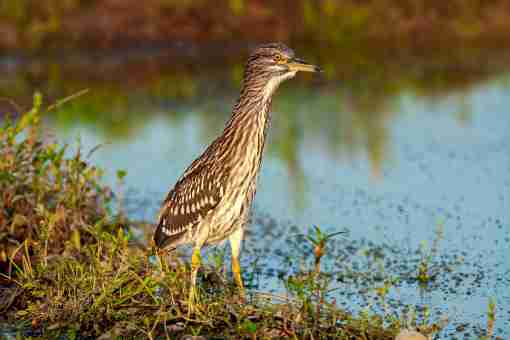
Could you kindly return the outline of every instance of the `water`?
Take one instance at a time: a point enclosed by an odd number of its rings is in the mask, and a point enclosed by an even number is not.
[[[406,52],[396,56],[339,50],[305,49],[308,59],[325,66],[326,74],[321,80],[303,74],[283,85],[274,99],[272,124],[254,205],[253,221],[246,239],[243,262],[260,270],[252,289],[282,291],[282,281],[277,277],[297,271],[310,251],[299,236],[315,224],[329,232],[346,229],[349,235],[338,236],[330,246],[324,269],[342,276],[342,280],[331,285],[339,289],[333,295],[341,306],[357,312],[368,305],[375,309],[385,309],[371,288],[382,286],[384,278],[400,278],[385,301],[400,311],[406,305],[432,305],[432,316],[447,315],[452,321],[443,338],[465,323],[485,328],[488,300],[493,296],[496,301],[496,335],[510,337],[510,258],[510,118],[509,114],[510,59],[505,52],[471,50],[442,55],[420,56]],[[63,141],[75,143],[78,136],[85,151],[102,144],[90,159],[106,170],[105,181],[116,187],[116,169],[127,169],[125,184],[127,210],[131,217],[153,221],[163,197],[185,168],[222,129],[237,95],[242,69],[242,59],[229,49],[214,49],[204,52],[184,49],[175,51],[132,51],[92,56],[85,54],[19,61],[5,60],[1,64],[7,75],[0,84],[0,96],[16,97],[24,104],[35,87],[55,98],[83,88],[91,88],[89,93],[44,120],[49,134]],[[432,252],[432,283],[424,289],[414,279],[417,266],[424,255]],[[463,333],[468,339],[479,331],[469,326]],[[362,277],[348,278],[353,271]]]

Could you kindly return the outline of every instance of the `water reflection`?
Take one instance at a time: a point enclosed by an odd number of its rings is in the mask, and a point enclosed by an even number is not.
[[[309,54],[307,58],[325,66],[326,73],[323,79],[301,76],[280,90],[274,101],[273,127],[270,132],[267,154],[284,163],[294,192],[293,197],[296,210],[306,206],[307,180],[303,168],[307,155],[299,155],[304,143],[320,143],[330,158],[347,160],[359,157],[368,159],[372,178],[380,178],[384,162],[392,162],[391,126],[398,116],[413,114],[402,109],[402,105],[411,98],[426,98],[427,111],[434,112],[447,102],[453,108],[449,113],[463,126],[469,126],[474,111],[470,100],[471,92],[491,79],[508,87],[510,56],[506,50],[459,49],[448,51],[414,51],[403,48],[399,53],[372,45],[370,50],[354,46],[309,48],[299,45],[295,48]],[[219,134],[237,97],[242,75],[245,50],[220,52],[216,50],[187,53],[185,48],[180,56],[176,51],[157,50],[148,52],[133,50],[103,55],[75,54],[33,59],[3,59],[0,66],[6,75],[0,82],[0,97],[12,98],[23,107],[29,107],[33,89],[42,89],[49,102],[85,88],[91,89],[88,94],[51,113],[48,119],[60,129],[65,131],[77,126],[87,126],[107,142],[122,143],[132,140],[141,134],[153,117],[163,116],[165,125],[182,128],[191,116],[199,135],[199,144],[205,145]],[[0,101],[0,112],[12,111],[13,106],[5,101]]]

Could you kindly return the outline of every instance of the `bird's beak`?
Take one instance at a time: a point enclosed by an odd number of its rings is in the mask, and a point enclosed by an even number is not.
[[[322,72],[321,68],[315,65],[310,64],[302,60],[297,58],[292,58],[287,64],[289,70],[293,71],[314,72]]]

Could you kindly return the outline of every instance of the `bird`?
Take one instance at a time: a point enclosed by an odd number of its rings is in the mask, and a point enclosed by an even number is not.
[[[254,48],[250,54],[245,66],[240,95],[232,110],[232,114],[223,131],[185,171],[163,201],[157,220],[157,226],[153,237],[155,246],[160,250],[173,250],[181,245],[191,244],[193,248],[191,259],[191,287],[189,293],[189,300],[193,305],[197,300],[196,280],[198,270],[201,264],[201,250],[204,246],[218,244],[228,239],[230,244],[233,277],[243,298],[245,293],[239,258],[251,206],[256,192],[257,178],[260,170],[262,158],[271,111],[272,96],[281,83],[294,77],[297,72],[322,72],[319,67],[296,57],[294,51],[282,43],[267,43]]]

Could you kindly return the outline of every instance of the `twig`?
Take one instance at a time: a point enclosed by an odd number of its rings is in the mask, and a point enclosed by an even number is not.
[[[10,105],[15,109],[17,113],[22,113],[24,111],[20,105],[19,105],[13,100],[9,98],[5,97],[0,97],[0,101],[4,101],[8,103]]]
[[[49,106],[46,110],[47,111],[51,111],[58,108],[64,104],[89,92],[89,89],[83,89],[69,96],[62,99],[58,100],[53,104]]]

